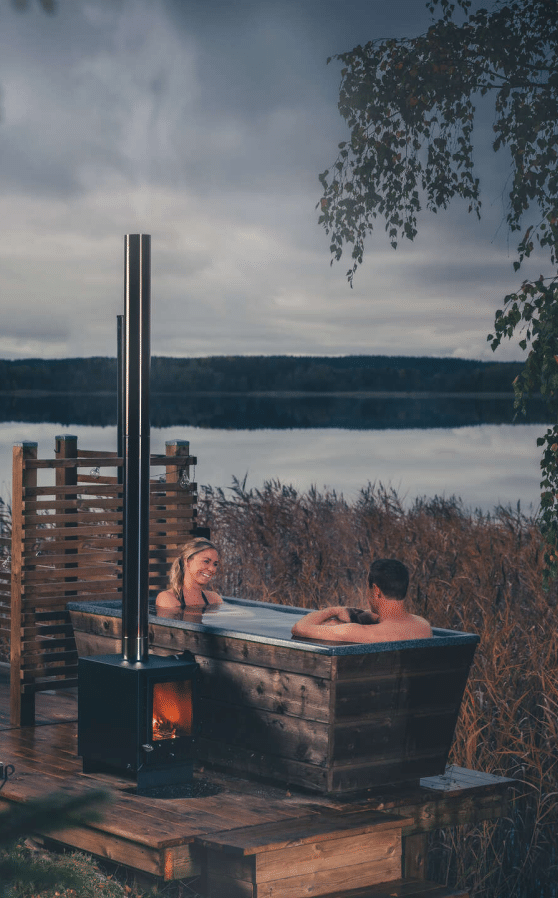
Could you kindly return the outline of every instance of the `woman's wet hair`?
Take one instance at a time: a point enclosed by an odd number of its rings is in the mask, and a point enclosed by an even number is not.
[[[188,560],[197,554],[207,549],[218,551],[217,547],[209,540],[203,537],[195,537],[184,544],[179,555],[172,564],[169,575],[169,588],[174,591],[175,595],[178,597],[183,586],[185,568]]]
[[[375,584],[386,598],[402,600],[406,597],[409,581],[409,573],[407,567],[401,562],[395,559],[377,559],[370,566],[368,577],[368,584],[371,589]]]

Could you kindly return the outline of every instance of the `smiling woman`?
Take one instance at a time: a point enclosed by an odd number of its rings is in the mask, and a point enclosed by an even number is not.
[[[169,588],[159,593],[156,600],[156,605],[160,608],[175,610],[184,607],[197,607],[204,608],[210,605],[216,605],[221,603],[221,598],[217,593],[207,590],[207,586],[217,572],[219,565],[219,555],[215,545],[205,538],[196,538],[187,542],[183,547],[181,553],[173,563],[169,576]]]

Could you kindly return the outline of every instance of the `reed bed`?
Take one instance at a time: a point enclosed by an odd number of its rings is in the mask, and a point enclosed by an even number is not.
[[[558,898],[558,743],[557,584],[546,594],[542,588],[542,547],[536,520],[524,516],[519,509],[498,508],[491,514],[467,511],[458,499],[418,499],[406,508],[393,490],[369,484],[352,503],[333,491],[299,491],[278,481],[267,481],[261,489],[248,489],[237,480],[229,491],[203,486],[199,501],[199,523],[209,526],[224,558],[219,587],[224,594],[312,608],[330,604],[364,604],[367,567],[375,557],[397,557],[411,570],[410,597],[415,610],[440,627],[478,633],[481,638],[466,691],[449,762],[517,779],[523,787],[507,819],[435,832],[432,836],[428,876],[438,881],[470,889],[475,898]]]

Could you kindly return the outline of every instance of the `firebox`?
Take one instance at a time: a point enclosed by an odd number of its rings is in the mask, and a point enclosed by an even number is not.
[[[136,780],[139,793],[167,786],[191,782],[193,775],[193,754],[198,665],[190,651],[178,656],[165,657],[150,655],[147,662],[127,662],[119,655],[92,656],[79,659],[78,752],[83,758],[84,773],[103,771],[116,772]]]

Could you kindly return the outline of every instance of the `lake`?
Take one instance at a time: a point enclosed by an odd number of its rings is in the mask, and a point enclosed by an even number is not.
[[[303,491],[311,487],[335,489],[350,500],[370,481],[393,487],[408,504],[417,496],[459,496],[467,507],[491,511],[497,504],[516,506],[519,501],[524,512],[536,511],[539,496],[540,452],[535,440],[545,431],[544,409],[535,407],[527,424],[512,424],[512,398],[499,396],[338,396],[226,396],[164,397],[152,396],[151,452],[164,453],[166,440],[189,439],[191,453],[199,458],[195,476],[198,483],[227,488],[235,477],[246,480],[247,487],[260,487],[265,480],[278,479]],[[39,442],[39,457],[52,456],[55,436],[69,432],[78,436],[80,448],[106,450],[117,448],[114,397],[5,397],[0,400],[0,477],[0,495],[7,501],[11,496],[11,457],[13,444],[26,439]]]

